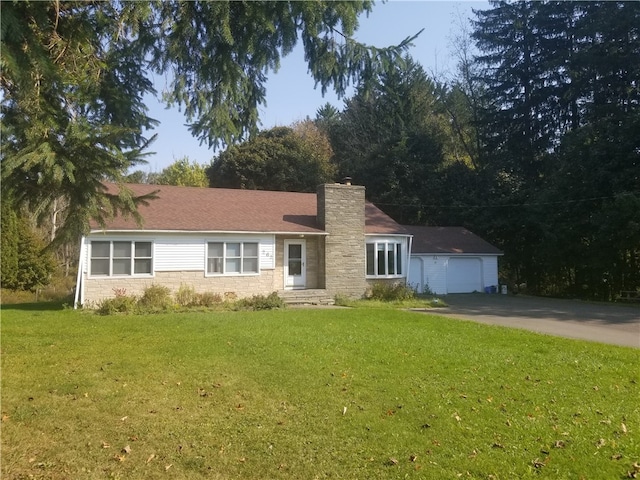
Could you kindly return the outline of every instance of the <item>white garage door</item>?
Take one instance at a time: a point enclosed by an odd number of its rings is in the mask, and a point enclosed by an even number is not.
[[[482,264],[480,258],[450,258],[448,262],[447,273],[447,293],[471,293],[475,291],[482,292]]]

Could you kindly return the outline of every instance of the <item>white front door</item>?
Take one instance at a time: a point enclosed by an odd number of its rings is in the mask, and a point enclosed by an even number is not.
[[[306,244],[305,240],[285,240],[284,245],[284,288],[304,288],[306,285]]]

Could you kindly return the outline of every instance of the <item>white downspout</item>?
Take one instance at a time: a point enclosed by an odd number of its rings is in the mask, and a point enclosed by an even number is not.
[[[413,235],[408,236],[408,243],[406,267],[406,277],[405,284],[410,286],[409,282],[410,278],[409,279],[410,271],[410,261],[411,257],[412,243]]]
[[[80,252],[79,254],[78,269],[76,283],[76,288],[74,302],[74,309],[77,309],[79,303],[82,304],[84,303],[84,285],[82,280],[83,278],[83,273],[86,254],[85,238],[83,235],[81,238]]]

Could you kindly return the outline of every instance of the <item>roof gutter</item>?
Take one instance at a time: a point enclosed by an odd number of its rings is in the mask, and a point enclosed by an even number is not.
[[[293,235],[297,236],[302,235],[312,235],[325,236],[330,235],[326,232],[322,231],[249,231],[223,230],[205,230],[201,231],[191,230],[120,230],[116,229],[112,230],[92,229],[89,235],[98,234],[110,235],[113,234],[142,234],[201,234],[209,235],[220,234],[247,235]]]

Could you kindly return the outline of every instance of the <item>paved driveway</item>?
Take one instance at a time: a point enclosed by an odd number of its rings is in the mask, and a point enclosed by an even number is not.
[[[640,306],[635,305],[629,306],[585,302],[581,301],[495,294],[457,294],[444,297],[449,307],[430,311],[430,313],[472,320],[484,323],[520,328],[548,334],[624,346],[640,348]]]

